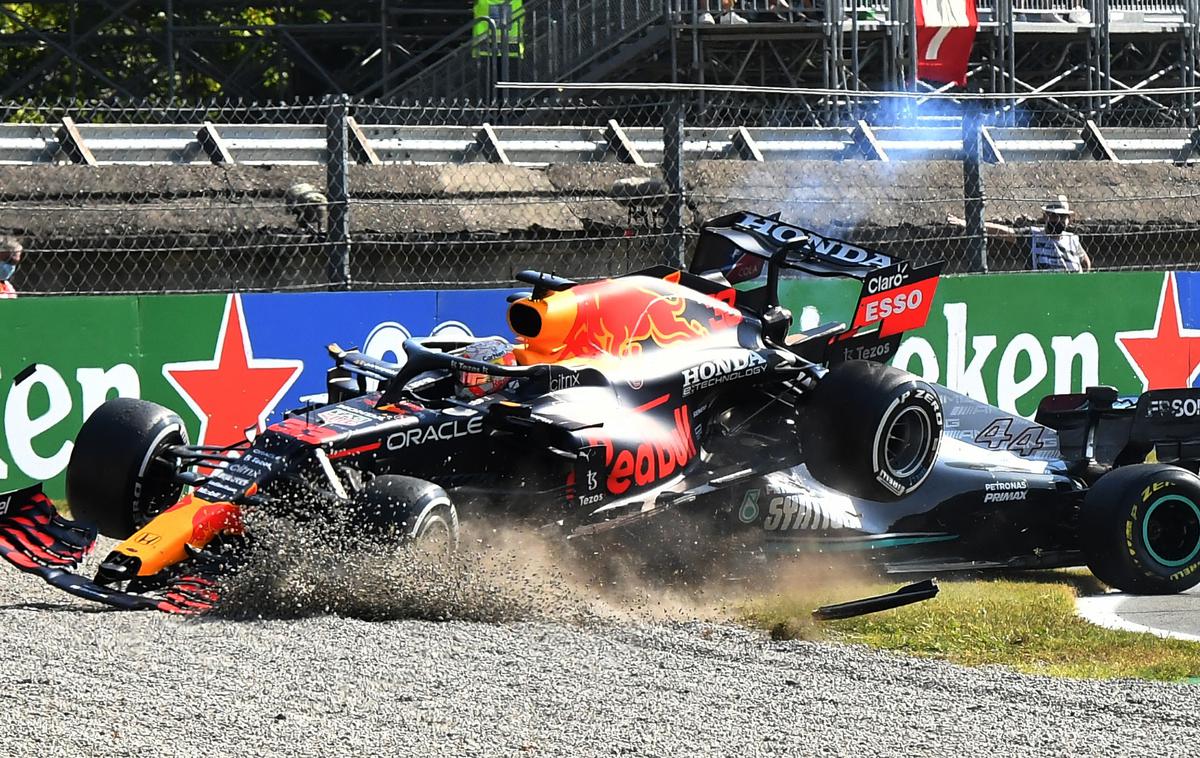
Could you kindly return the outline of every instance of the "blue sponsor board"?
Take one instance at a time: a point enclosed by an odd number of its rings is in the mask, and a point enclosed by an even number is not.
[[[64,494],[64,475],[80,426],[108,397],[142,397],[180,413],[192,443],[226,445],[242,440],[247,429],[280,421],[284,411],[301,406],[303,398],[324,394],[326,370],[333,364],[325,347],[332,342],[395,362],[405,338],[429,335],[509,335],[505,317],[509,290],[427,291],[39,298],[24,298],[0,303],[0,493],[42,480],[53,498]]]
[[[303,404],[301,398],[325,392],[325,370],[332,364],[325,346],[334,342],[347,349],[357,348],[374,357],[396,362],[404,338],[434,335],[500,335],[512,337],[506,321],[506,296],[514,290],[466,290],[458,291],[429,291],[257,294],[240,295],[250,342],[255,357],[299,360],[304,368],[276,407],[271,418],[277,418],[282,410]]]

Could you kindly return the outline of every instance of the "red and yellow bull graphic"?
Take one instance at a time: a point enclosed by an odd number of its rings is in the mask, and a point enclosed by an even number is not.
[[[578,285],[568,290],[552,293],[540,300],[526,299],[514,303],[509,314],[510,324],[523,345],[517,359],[523,364],[603,357],[629,358],[638,356],[651,349],[666,348],[729,332],[742,321],[742,314],[733,306],[737,292],[731,288],[712,298],[678,284],[678,273],[663,280],[641,275]]]
[[[213,503],[188,495],[115,548],[116,552],[136,557],[140,561],[138,576],[152,576],[187,558],[186,547],[203,548],[219,534],[241,534],[244,529],[240,507],[226,502]]]

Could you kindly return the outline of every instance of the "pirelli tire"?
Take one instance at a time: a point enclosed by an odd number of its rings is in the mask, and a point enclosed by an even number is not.
[[[459,549],[459,520],[457,510],[442,487],[425,480],[401,475],[382,475],[371,480],[354,496],[347,509],[351,544],[359,547],[378,548],[415,547],[436,557],[448,557]]]
[[[881,501],[897,499],[914,491],[924,483],[936,464],[944,422],[941,403],[933,387],[912,374],[872,361],[849,361],[833,367],[810,394],[800,426],[802,452],[809,471],[821,483],[851,495]]]
[[[104,403],[87,418],[76,438],[66,473],[67,502],[75,519],[95,525],[101,534],[114,539],[125,539],[179,499],[183,487],[175,478],[175,466],[161,459],[161,453],[168,447],[187,444],[186,428],[178,415],[159,404],[133,398],[115,398]]]
[[[1089,568],[1099,580],[1121,591],[1138,594],[1171,594],[1184,591],[1200,583],[1200,478],[1185,469],[1163,464],[1138,464],[1116,469],[1102,476],[1086,494],[1079,521],[1080,542]]]

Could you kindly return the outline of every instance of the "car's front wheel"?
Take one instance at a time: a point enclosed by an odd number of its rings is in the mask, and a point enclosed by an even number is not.
[[[354,544],[378,547],[412,546],[433,556],[446,557],[457,551],[459,543],[459,522],[457,510],[443,489],[436,484],[412,477],[395,475],[381,475],[369,481],[347,506],[349,536]]]
[[[114,539],[125,539],[179,499],[183,487],[175,478],[175,467],[161,458],[167,447],[187,444],[187,434],[182,420],[172,411],[154,403],[134,398],[115,398],[104,403],[85,421],[76,438],[66,473],[67,500],[73,516],[79,521],[96,525],[100,533]]]
[[[1089,567],[1098,579],[1119,590],[1139,594],[1170,594],[1184,591],[1200,583],[1200,478],[1185,469],[1163,464],[1139,464],[1116,469],[1102,476],[1087,493],[1080,515],[1080,542]]]
[[[942,404],[931,386],[912,374],[882,364],[866,361],[849,361],[833,367],[810,394],[800,423],[802,453],[809,472],[821,483],[851,495],[878,500],[891,500],[907,495],[921,486],[933,469],[939,451],[943,424]]]

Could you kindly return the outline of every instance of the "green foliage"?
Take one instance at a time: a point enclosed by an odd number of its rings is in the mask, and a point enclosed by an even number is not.
[[[174,1],[172,18],[168,18],[165,3],[134,3],[117,13],[99,2],[0,3],[0,70],[5,71],[2,99],[64,103],[118,99],[178,100],[195,101],[249,91],[262,100],[294,96],[294,80],[302,64],[294,46],[273,28],[281,24],[327,25],[349,14],[378,21],[378,7],[353,4],[349,11],[333,11],[304,4],[246,6],[240,3]],[[305,49],[325,66],[337,70],[345,65],[345,51],[338,46],[311,45]],[[169,45],[168,27],[175,30]]]

